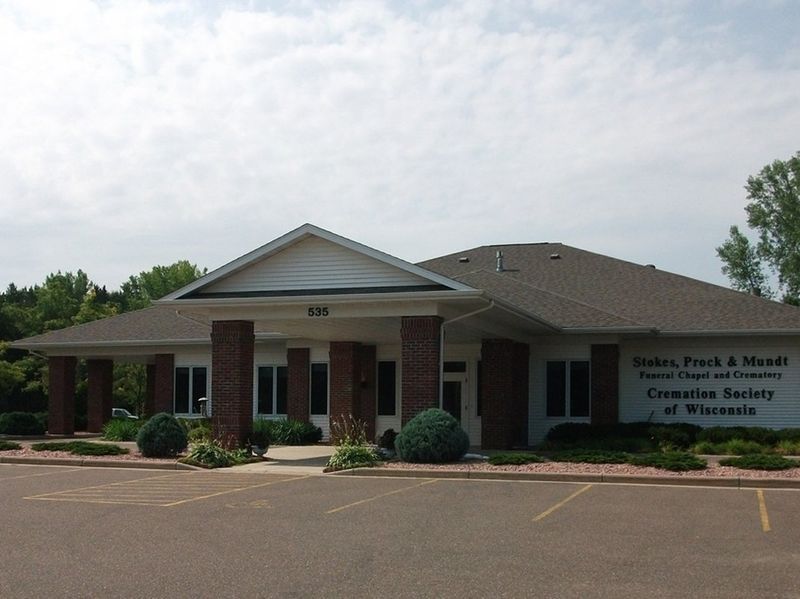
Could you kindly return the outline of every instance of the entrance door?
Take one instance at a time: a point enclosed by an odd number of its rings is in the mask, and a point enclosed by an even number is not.
[[[469,430],[468,427],[467,381],[466,373],[444,373],[443,377],[442,400],[442,409],[451,414],[461,425],[465,430]]]

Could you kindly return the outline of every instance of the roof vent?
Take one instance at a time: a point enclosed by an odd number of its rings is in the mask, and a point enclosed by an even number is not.
[[[548,257],[552,260],[557,260],[561,259],[561,255],[558,253],[553,253]]]
[[[458,258],[459,263],[468,263],[470,262],[470,258],[466,256],[463,256]]]
[[[503,257],[503,252],[498,250],[496,253],[496,271],[499,272],[503,272],[504,270]]]
[[[647,268],[656,269],[656,266],[653,264],[647,264],[645,265]]]

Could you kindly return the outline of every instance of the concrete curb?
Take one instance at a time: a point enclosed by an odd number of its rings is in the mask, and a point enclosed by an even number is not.
[[[332,475],[340,475],[404,478],[431,478],[510,481],[564,482],[641,485],[664,485],[696,487],[746,488],[800,489],[800,479],[727,477],[677,476],[650,476],[615,474],[595,474],[516,472],[473,470],[450,471],[444,470],[397,470],[382,468],[359,468],[328,473]]]
[[[0,456],[0,464],[11,464],[44,465],[78,467],[128,468],[133,469],[176,470],[202,470],[201,468],[177,462],[164,463],[133,460],[95,460],[76,458],[50,458],[7,456]]]

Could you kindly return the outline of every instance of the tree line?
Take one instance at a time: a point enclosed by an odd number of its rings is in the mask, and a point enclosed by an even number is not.
[[[19,288],[12,282],[0,296],[0,413],[11,411],[47,411],[47,361],[40,356],[8,347],[12,341],[147,307],[155,300],[190,283],[207,272],[184,259],[167,266],[155,266],[151,269],[129,277],[118,290],[108,291],[106,287],[93,282],[84,271],[50,273],[42,284]],[[144,366],[137,364],[114,364],[114,407],[125,407],[136,413],[142,413],[146,383]],[[85,417],[87,388],[85,364],[79,363],[76,384],[76,416],[79,426]]]

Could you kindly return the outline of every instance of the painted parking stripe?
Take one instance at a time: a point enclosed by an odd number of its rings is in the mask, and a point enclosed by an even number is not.
[[[79,468],[74,469],[59,469],[54,471],[50,471],[42,473],[23,475],[12,476],[6,477],[0,477],[0,482],[7,480],[14,480],[46,476],[63,473],[74,472],[81,470],[83,470]]]
[[[364,499],[345,505],[331,509],[325,512],[327,514],[331,514],[376,500],[385,497],[419,487],[437,482],[438,482],[438,479],[429,479],[417,484],[405,487]]]
[[[172,474],[92,486],[31,496],[26,499],[88,503],[146,505],[147,506],[170,507],[217,496],[305,478],[306,476],[276,478],[272,475],[266,482],[263,475],[240,477],[233,477],[205,473],[203,474]]]
[[[583,493],[587,491],[594,485],[589,484],[576,491],[563,500],[552,506],[532,519],[534,523],[540,521]]]
[[[770,532],[771,530],[764,494],[763,490],[757,489],[756,493],[758,501],[760,519],[763,533]]]

